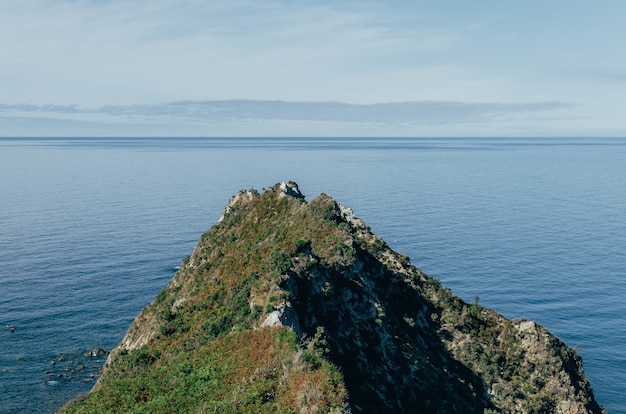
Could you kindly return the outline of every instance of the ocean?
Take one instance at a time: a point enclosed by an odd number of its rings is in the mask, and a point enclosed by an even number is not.
[[[93,386],[105,356],[84,356],[95,348],[112,349],[121,339],[132,320],[172,278],[181,260],[190,254],[202,234],[216,222],[231,196],[243,188],[261,190],[283,180],[295,180],[309,201],[323,191],[351,209],[377,234],[431,276],[441,279],[454,293],[471,302],[476,295],[483,306],[494,308],[509,318],[522,317],[536,320],[579,352],[597,399],[611,414],[626,413],[626,239],[626,138],[431,138],[102,138],[0,139],[0,413],[51,413]]]

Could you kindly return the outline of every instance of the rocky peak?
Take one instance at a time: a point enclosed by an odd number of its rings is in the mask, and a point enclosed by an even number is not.
[[[67,412],[97,412],[104,407],[116,411],[256,412],[449,413],[518,412],[601,413],[576,353],[538,324],[524,320],[508,320],[493,310],[465,302],[415,267],[406,256],[395,252],[348,209],[324,193],[307,203],[294,182],[283,182],[260,194],[252,189],[233,196],[218,222],[203,237],[169,284],[139,315],[118,347],[113,351],[92,394],[67,408]]]
[[[300,191],[298,185],[292,181],[286,182],[282,181],[279,186],[280,191],[278,196],[282,198],[286,196],[291,197],[298,199],[304,200],[305,199],[304,195]]]

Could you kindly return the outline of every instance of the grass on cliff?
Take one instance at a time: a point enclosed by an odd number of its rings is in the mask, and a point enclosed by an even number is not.
[[[107,378],[106,384],[66,408],[65,413],[112,413],[123,412],[144,413],[227,412],[250,413],[297,413],[304,409],[316,407],[325,413],[342,406],[344,392],[341,374],[313,349],[298,349],[294,332],[287,328],[279,327],[234,333],[215,340],[210,344],[170,358],[160,358],[144,346],[118,358],[117,374]]]
[[[337,250],[347,233],[330,220],[334,215],[334,203],[326,196],[308,203],[289,197],[280,198],[276,188],[261,195],[252,191],[254,200],[238,203],[228,209],[223,220],[203,235],[194,254],[184,262],[174,280],[143,311],[138,320],[153,321],[151,326],[134,322],[127,335],[138,337],[150,330],[151,340],[140,348],[116,350],[102,373],[98,386],[90,393],[64,408],[63,413],[106,413],[123,412],[146,413],[224,412],[255,413],[341,412],[347,399],[342,374],[311,344],[298,343],[294,331],[287,327],[259,328],[261,322],[273,308],[273,304],[290,293],[279,288],[281,274],[293,266],[310,267],[321,261],[340,260],[351,253]]]
[[[128,331],[129,344],[149,335],[150,341],[135,349],[119,349],[114,352],[94,391],[65,408],[66,413],[106,413],[123,412],[146,413],[206,413],[210,412],[255,413],[342,412],[347,400],[344,377],[315,346],[315,341],[300,343],[292,329],[284,327],[260,327],[263,320],[285,299],[293,299],[282,277],[288,272],[305,277],[320,274],[321,269],[335,269],[340,273],[368,255],[384,262],[390,254],[385,242],[366,231],[358,231],[342,220],[332,198],[322,195],[308,203],[296,198],[280,196],[276,186],[263,194],[252,191],[240,193],[238,202],[230,207],[222,220],[203,235],[194,252],[183,264],[173,280],[142,313]],[[395,307],[406,325],[419,330],[435,329],[456,360],[481,376],[487,388],[493,392],[493,407],[504,412],[549,412],[554,405],[553,390],[547,390],[544,380],[555,375],[562,359],[555,354],[529,361],[518,332],[509,321],[475,303],[467,304],[438,282],[424,275],[398,254],[404,282],[424,297],[424,309],[406,315],[404,310],[418,305],[404,303],[402,295],[388,300],[389,312]],[[384,309],[377,307],[371,320],[377,330],[386,329],[390,323]],[[319,283],[316,299],[331,294],[336,287],[329,283]]]

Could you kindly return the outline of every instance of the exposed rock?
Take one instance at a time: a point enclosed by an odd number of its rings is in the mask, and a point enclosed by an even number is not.
[[[284,301],[274,308],[276,309],[269,313],[259,327],[285,326],[294,330],[297,336],[301,339],[302,331],[299,325],[298,316],[290,301]]]
[[[222,213],[219,219],[218,218],[218,223],[223,221],[226,214],[227,214],[232,210],[235,205],[244,203],[251,200],[255,196],[255,191],[249,190],[247,191],[242,191],[231,198],[227,206]]]
[[[107,353],[104,349],[100,348],[94,348],[94,349],[84,354],[87,357],[92,357],[103,356],[107,354]]]
[[[291,197],[298,199],[304,200],[305,199],[304,195],[300,191],[298,186],[294,181],[284,182],[284,181],[279,184],[280,192],[278,193],[278,197],[281,198],[286,196]]]
[[[430,412],[445,413],[492,411],[506,413],[602,413],[583,371],[581,358],[539,324],[522,319],[508,320],[493,310],[467,303],[412,265],[407,257],[393,251],[350,210],[323,194],[307,203],[294,182],[282,183],[261,194],[251,189],[232,197],[219,221],[203,237],[169,284],[136,319],[118,347],[111,352],[100,378],[89,397],[67,407],[67,411],[94,412],[117,400],[114,410],[175,411],[172,407],[189,412],[319,412],[390,413]],[[125,389],[137,389],[136,394],[121,396]]]

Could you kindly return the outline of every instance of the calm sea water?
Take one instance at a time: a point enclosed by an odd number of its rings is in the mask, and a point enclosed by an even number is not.
[[[350,208],[395,249],[407,255],[428,274],[441,279],[468,302],[478,295],[481,303],[508,316],[535,319],[580,352],[597,398],[611,413],[626,413],[626,210],[626,139],[274,139],[0,139],[0,413],[53,412],[68,400],[90,389],[104,357],[88,358],[82,354],[97,346],[110,350],[120,341],[133,318],[168,283],[181,259],[190,254],[200,235],[216,221],[231,195],[242,189],[268,187],[281,180],[295,180],[309,200],[324,191]],[[15,333],[4,329],[6,324],[14,326]]]

